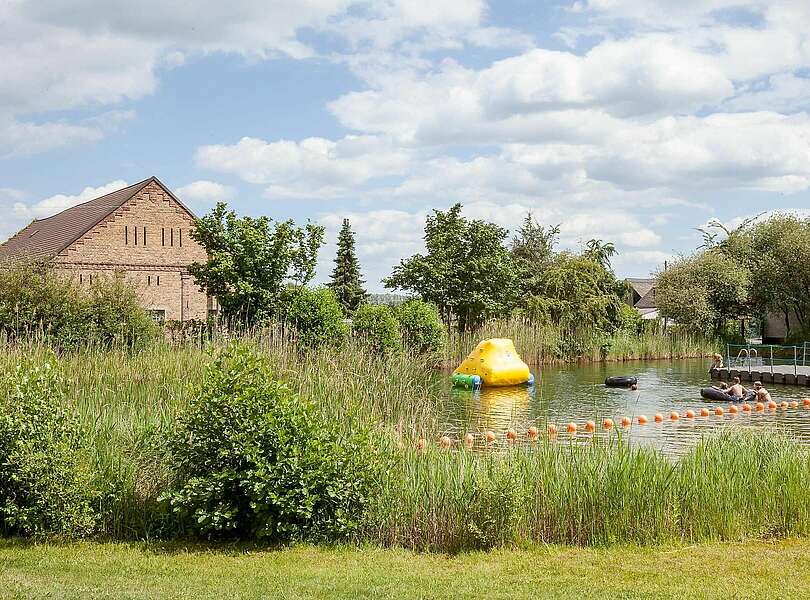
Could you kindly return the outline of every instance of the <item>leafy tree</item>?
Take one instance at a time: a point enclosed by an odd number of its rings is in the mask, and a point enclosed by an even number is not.
[[[367,297],[367,293],[363,287],[364,281],[361,277],[359,263],[355,251],[355,239],[348,219],[344,219],[338,238],[337,254],[334,261],[335,266],[328,286],[334,291],[345,312],[349,314],[355,311],[358,307]]]
[[[347,338],[349,331],[340,306],[333,291],[327,288],[321,288],[313,290],[303,286],[288,286],[282,295],[280,304],[281,308],[278,316],[296,331],[298,343],[302,346],[311,348],[328,344],[339,345]]]
[[[731,319],[737,318],[745,312],[749,288],[749,275],[744,266],[718,249],[703,251],[674,263],[666,270],[659,273],[656,278],[656,303],[661,315],[672,319],[679,324],[694,331],[718,335],[726,331],[726,324]]]
[[[410,299],[394,308],[394,313],[399,323],[404,347],[411,352],[421,354],[438,351],[442,348],[445,338],[445,329],[435,306],[431,304],[418,299]]]
[[[352,320],[354,334],[360,341],[375,353],[383,354],[400,350],[402,346],[401,334],[399,324],[391,308],[385,305],[374,305],[366,304],[357,309]]]
[[[622,292],[624,287],[606,267],[587,252],[579,255],[564,251],[556,254],[540,278],[535,294],[526,300],[525,314],[534,320],[559,324],[566,328],[586,327],[612,333],[619,325],[621,321]]]
[[[788,215],[775,215],[765,221],[758,223],[749,230],[747,238],[750,251],[746,256],[751,276],[750,298],[754,311],[762,316],[774,312],[784,316],[788,337],[802,337],[810,331],[810,244],[810,220],[804,220]]]
[[[206,263],[193,263],[189,269],[197,284],[217,298],[225,317],[251,323],[273,315],[285,283],[292,282],[303,285],[310,281],[314,275],[318,251],[323,242],[323,227],[308,224],[303,228],[297,227],[291,220],[275,223],[267,217],[239,217],[223,203],[218,203],[211,213],[196,220],[192,237],[201,244],[208,254]]]
[[[427,252],[401,261],[384,283],[390,289],[412,290],[420,295],[423,299],[436,305],[445,321],[454,324],[461,331],[473,329],[481,325],[486,319],[507,314],[514,302],[516,281],[515,265],[504,243],[508,232],[497,225],[480,220],[467,221],[461,214],[461,204],[456,204],[446,212],[436,211],[426,219],[424,238]]]
[[[617,252],[614,244],[610,242],[606,243],[598,239],[592,239],[587,242],[584,254],[587,257],[597,262],[607,270],[612,269],[611,262],[611,258],[617,254]]]
[[[544,272],[554,257],[554,250],[560,230],[559,225],[546,228],[539,224],[529,212],[525,218],[521,227],[513,238],[511,244],[511,254],[518,276],[518,283],[522,292],[521,296],[525,298],[538,293]]]

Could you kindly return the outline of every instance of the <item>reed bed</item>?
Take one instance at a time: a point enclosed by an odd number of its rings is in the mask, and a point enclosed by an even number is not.
[[[717,351],[720,343],[716,340],[680,331],[661,331],[652,325],[639,333],[620,330],[611,336],[591,331],[568,331],[553,325],[539,325],[519,319],[489,321],[479,331],[463,333],[450,332],[443,361],[445,365],[455,367],[481,339],[504,337],[512,339],[523,360],[534,365],[575,362],[624,361],[646,359],[675,359],[703,357]]]
[[[270,358],[279,377],[319,406],[326,426],[344,429],[360,422],[377,430],[384,459],[391,464],[379,483],[379,495],[360,538],[383,545],[450,551],[531,542],[594,545],[740,539],[748,537],[805,535],[810,525],[810,460],[807,449],[777,434],[730,432],[707,439],[675,462],[653,449],[630,446],[614,436],[584,444],[545,440],[496,452],[441,449],[432,444],[422,451],[413,448],[416,438],[436,439],[437,417],[447,400],[435,371],[436,362],[397,354],[380,358],[351,347],[303,354],[269,336],[254,341]],[[209,354],[193,345],[176,348],[162,344],[132,353],[91,347],[57,357],[67,385],[67,399],[85,425],[85,449],[96,471],[102,536],[119,540],[174,536],[171,514],[158,497],[170,486],[172,473],[163,442],[178,412],[190,399]],[[22,361],[43,362],[53,354],[44,344],[8,345],[0,356],[0,374]]]

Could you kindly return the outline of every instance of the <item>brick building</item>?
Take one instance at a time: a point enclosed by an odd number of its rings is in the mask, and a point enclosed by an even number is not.
[[[0,246],[0,260],[50,261],[57,272],[72,277],[82,285],[90,285],[94,278],[121,273],[135,289],[142,304],[158,320],[177,320],[204,319],[216,308],[214,300],[196,286],[187,269],[192,262],[206,261],[206,251],[191,237],[194,215],[172,192],[154,176],[146,180],[67,209],[50,217],[34,221]]]

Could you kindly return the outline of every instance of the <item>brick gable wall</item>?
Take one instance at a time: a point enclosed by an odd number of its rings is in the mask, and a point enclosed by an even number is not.
[[[190,235],[194,220],[159,184],[152,182],[55,258],[55,268],[88,285],[94,277],[107,276],[122,270],[127,281],[134,287],[143,306],[150,310],[163,310],[167,320],[205,319],[213,304],[195,284],[186,269],[190,263],[206,261],[206,252]]]

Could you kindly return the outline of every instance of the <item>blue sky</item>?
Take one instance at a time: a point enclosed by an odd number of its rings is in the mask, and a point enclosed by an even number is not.
[[[330,243],[322,251],[319,280],[329,275],[337,228],[344,215],[352,220],[369,289],[376,291],[395,262],[420,250],[425,213],[460,201],[470,216],[494,220],[514,231],[528,210],[545,224],[562,224],[561,245],[574,248],[594,236],[615,242],[621,253],[614,263],[619,276],[643,276],[701,242],[695,228],[715,217],[730,225],[766,210],[810,210],[810,7],[800,1],[728,0],[594,0],[574,2],[436,0],[313,0],[201,2],[12,0],[0,6],[0,67],[0,240],[31,220],[155,174],[201,214],[221,198],[242,213],[323,223]]]

